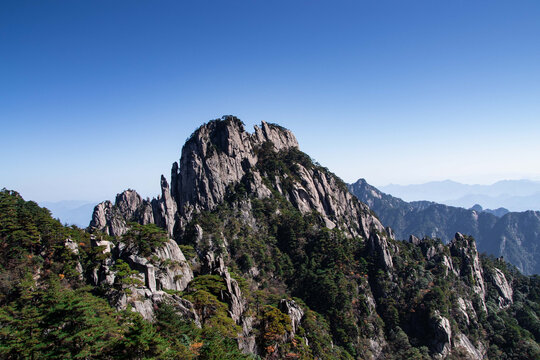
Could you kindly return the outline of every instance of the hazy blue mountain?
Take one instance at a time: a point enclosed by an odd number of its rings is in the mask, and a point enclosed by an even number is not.
[[[73,224],[83,228],[87,226],[91,218],[93,210],[97,202],[93,202],[78,200],[65,200],[67,201],[51,202],[40,202],[39,205],[45,207],[51,211],[53,217],[59,219],[64,224],[72,225]]]
[[[464,184],[449,180],[443,181],[435,181],[422,184],[404,185],[389,184],[378,188],[384,192],[408,201],[427,200],[454,206],[469,208],[476,204],[480,204],[483,208],[493,208],[504,207],[512,211],[540,210],[540,182],[528,180],[503,180],[490,185],[472,185]]]
[[[421,238],[425,236],[439,238],[446,242],[450,241],[456,232],[460,232],[472,235],[476,239],[479,250],[495,256],[502,256],[526,274],[540,273],[540,212],[535,211],[515,212],[509,212],[501,216],[505,209],[485,211],[477,206],[476,210],[457,207],[426,201],[418,201],[408,202],[384,193],[367,183],[363,178],[349,186],[350,191],[371,208],[378,216],[381,221],[393,229],[397,239],[407,239],[411,234]]]
[[[521,196],[513,196],[505,194],[497,196],[492,196],[477,194],[472,194],[466,195],[458,199],[441,201],[443,203],[448,205],[466,207],[470,207],[476,204],[480,204],[485,208],[494,208],[503,207],[513,211],[540,210],[540,193],[536,193],[531,195]]]

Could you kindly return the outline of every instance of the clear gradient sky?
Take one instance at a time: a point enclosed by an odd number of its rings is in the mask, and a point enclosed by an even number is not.
[[[104,200],[129,187],[146,196],[158,195],[160,173],[169,177],[172,162],[178,159],[185,139],[202,123],[229,113],[240,117],[249,128],[263,120],[280,124],[294,131],[303,150],[350,183],[363,176],[374,185],[418,183],[433,180],[451,179],[469,183],[489,183],[503,179],[540,179],[540,1],[403,0],[343,1],[241,1],[119,1],[0,1],[0,186],[19,191],[26,199],[55,201],[71,199]]]

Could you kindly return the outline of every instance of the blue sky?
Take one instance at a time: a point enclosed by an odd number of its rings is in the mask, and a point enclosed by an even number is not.
[[[169,176],[171,163],[179,158],[184,140],[202,123],[225,114],[238,115],[249,128],[263,120],[278,123],[294,131],[303,150],[350,183],[361,177],[376,185],[417,183],[433,180],[451,179],[469,183],[490,183],[501,179],[540,178],[540,1],[261,1],[49,1],[0,1],[0,154],[0,186],[17,190],[27,199],[53,201],[71,199],[101,200],[130,187],[149,197],[159,193],[159,174]]]

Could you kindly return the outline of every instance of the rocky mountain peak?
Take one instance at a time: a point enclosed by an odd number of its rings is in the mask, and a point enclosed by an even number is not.
[[[292,132],[278,125],[262,122],[252,133],[248,133],[239,119],[233,116],[225,116],[220,119],[213,120],[201,126],[192,134],[183,147],[180,161],[172,165],[170,186],[162,175],[161,182],[162,193],[160,197],[149,202],[143,200],[131,189],[118,195],[115,205],[105,201],[96,207],[91,227],[116,235],[126,232],[126,221],[135,221],[142,224],[153,223],[167,230],[170,236],[178,238],[187,224],[192,220],[194,215],[203,211],[211,211],[224,202],[227,195],[236,184],[242,183],[252,195],[260,199],[270,197],[276,190],[304,214],[314,211],[320,214],[326,226],[331,229],[339,224],[352,236],[361,236],[368,238],[373,228],[384,234],[384,228],[377,218],[369,214],[369,208],[355,199],[341,180],[321,167],[315,166],[309,157],[298,150],[299,145]],[[285,164],[274,159],[283,155],[290,169],[275,169],[276,164]],[[266,159],[271,157],[269,168],[263,168]]]
[[[181,214],[185,219],[190,220],[193,211],[210,210],[223,201],[227,188],[230,184],[239,182],[246,173],[257,164],[257,158],[256,149],[269,141],[277,151],[293,148],[298,148],[297,140],[290,131],[279,126],[262,122],[261,127],[255,127],[255,132],[251,134],[245,131],[243,123],[237,118],[233,116],[225,116],[221,119],[213,120],[202,126],[193,133],[184,146],[179,164],[173,164],[171,179],[172,193]]]

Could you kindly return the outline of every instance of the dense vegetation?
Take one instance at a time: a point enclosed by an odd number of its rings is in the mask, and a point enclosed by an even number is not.
[[[84,265],[84,270],[91,269],[100,253],[90,246],[90,235],[75,227],[65,227],[52,218],[49,211],[30,201],[25,201],[15,192],[3,189],[0,193],[0,357],[6,359],[38,359],[42,358],[59,359],[75,358],[84,359],[180,359],[244,359],[230,333],[230,318],[226,318],[225,330],[229,332],[226,337],[222,334],[225,329],[210,325],[199,328],[183,319],[166,303],[157,310],[155,323],[146,322],[138,313],[128,311],[117,312],[103,299],[95,295],[95,289],[85,284],[76,264],[80,260]],[[129,235],[145,252],[146,246],[155,246],[161,237],[154,226],[136,226]],[[67,238],[78,243],[79,254],[75,255],[65,244]]]

